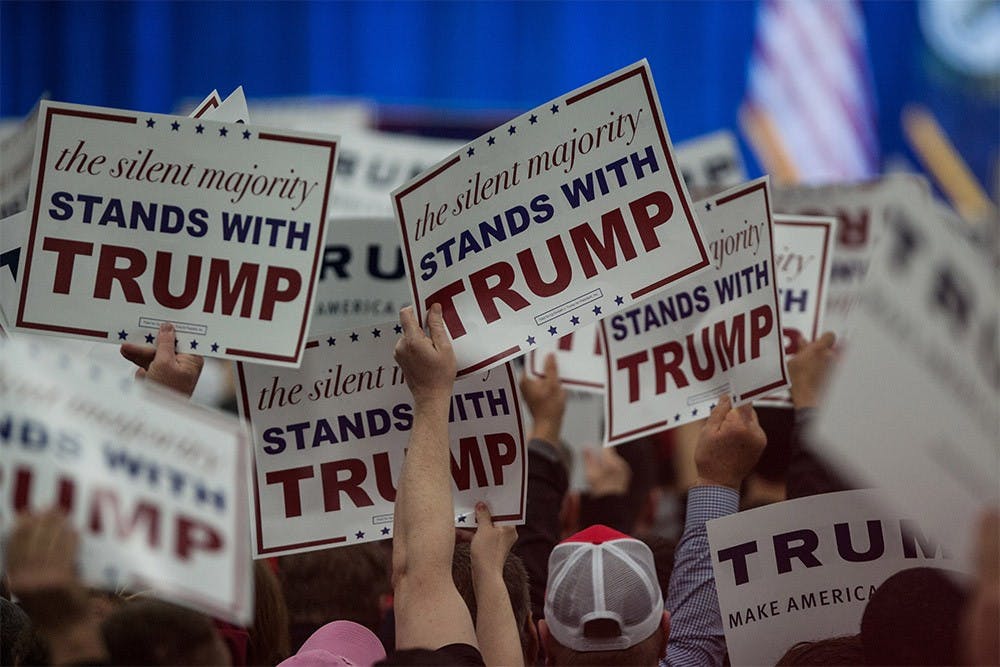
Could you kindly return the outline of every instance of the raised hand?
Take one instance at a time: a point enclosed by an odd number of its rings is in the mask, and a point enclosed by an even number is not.
[[[173,323],[163,322],[160,327],[156,340],[155,347],[130,343],[123,343],[120,349],[121,355],[139,367],[134,375],[138,379],[147,379],[172,389],[190,397],[195,390],[205,360],[199,355],[176,353],[175,348],[176,337]]]

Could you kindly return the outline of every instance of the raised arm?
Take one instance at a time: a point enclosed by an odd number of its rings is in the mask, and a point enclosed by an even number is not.
[[[396,345],[395,357],[413,396],[414,416],[408,452],[403,466],[395,503],[393,556],[392,561],[397,649],[424,648],[433,650],[456,642],[477,646],[476,637],[468,608],[455,587],[451,571],[454,546],[454,512],[451,486],[448,417],[456,370],[456,362],[439,305],[434,304],[428,314],[429,337],[421,330],[411,307],[400,312],[404,335]]]
[[[524,663],[518,627],[509,594],[503,578],[504,565],[511,548],[517,538],[516,528],[512,526],[494,526],[490,512],[486,505],[480,502],[476,507],[477,529],[470,548],[472,577],[477,609],[476,634],[484,661],[488,666],[499,665],[518,666]]]
[[[766,445],[766,437],[751,406],[745,405],[733,410],[729,396],[724,395],[701,429],[695,451],[696,483],[689,491],[685,527],[675,554],[675,563],[669,585],[666,605],[671,615],[671,626],[665,665],[721,665],[725,654],[725,640],[713,573],[706,525],[708,521],[738,511],[739,490],[743,480],[752,470]]]

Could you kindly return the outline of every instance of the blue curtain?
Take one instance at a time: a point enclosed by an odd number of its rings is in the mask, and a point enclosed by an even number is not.
[[[720,128],[736,129],[736,111],[744,92],[747,60],[752,45],[756,4],[747,2],[30,2],[0,1],[0,116],[24,115],[44,90],[58,100],[162,112],[170,111],[179,99],[199,98],[214,87],[225,93],[242,83],[249,97],[297,95],[360,95],[387,104],[415,104],[454,109],[506,109],[516,113],[643,57],[649,58],[673,139],[683,139]],[[927,54],[917,22],[917,3],[864,2],[884,154],[906,153],[898,122],[901,106],[912,100],[931,104],[983,180],[991,179],[997,143],[997,95],[952,86],[928,73]]]

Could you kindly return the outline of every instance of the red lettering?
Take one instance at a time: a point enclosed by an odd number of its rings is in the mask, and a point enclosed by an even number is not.
[[[514,269],[508,262],[500,261],[470,275],[469,280],[471,288],[487,323],[491,323],[499,319],[500,315],[496,306],[496,301],[502,301],[515,312],[531,305],[525,298],[511,288],[515,279]],[[497,284],[491,287],[487,284],[492,277],[498,278]]]
[[[483,487],[488,486],[484,464],[477,440],[474,436],[459,438],[458,448],[459,452],[459,460],[455,458],[454,451],[451,455],[451,468],[452,476],[458,489],[462,491],[470,489],[471,483],[471,472],[475,472],[477,487]]]
[[[620,358],[616,362],[617,370],[627,369],[629,393],[629,403],[639,400],[639,376],[638,369],[639,365],[648,361],[649,356],[647,350],[642,350]]]
[[[599,240],[589,223],[584,223],[569,230],[569,235],[582,266],[584,275],[588,278],[598,275],[593,255],[596,255],[605,269],[614,268],[618,263],[617,245],[621,246],[625,262],[638,256],[626,227],[624,217],[620,209],[616,208],[602,215],[601,220],[603,240]]]
[[[289,302],[294,300],[298,295],[301,289],[301,276],[299,272],[291,268],[272,266],[267,268],[260,313],[260,320],[269,321],[273,319],[275,304],[279,302]],[[278,289],[282,281],[286,281],[287,285],[284,289]]]
[[[214,258],[210,260],[207,281],[207,289],[204,312],[210,313],[214,310],[217,296],[221,297],[220,313],[230,315],[234,312],[236,304],[242,297],[240,316],[246,318],[251,317],[255,288],[259,270],[259,264],[253,263],[245,263],[241,264],[235,280],[230,282],[230,264],[228,259]]]
[[[113,518],[113,534],[116,540],[124,541],[137,531],[142,522],[146,527],[146,540],[150,548],[158,548],[160,541],[160,511],[158,507],[149,502],[141,501],[137,503],[130,517],[123,516],[118,495],[113,489],[98,488],[94,490],[91,498],[88,525],[89,531],[95,534],[101,534],[105,531],[104,524],[105,513],[104,508],[109,507]]]
[[[425,306],[428,311],[434,303],[441,304],[443,320],[453,340],[465,335],[466,330],[454,305],[454,297],[466,290],[462,282],[458,280],[447,285],[427,297],[425,301]]]
[[[660,243],[655,230],[659,226],[667,222],[672,216],[674,207],[670,198],[665,192],[655,191],[630,203],[629,207],[635,222],[641,240],[646,251],[648,252],[659,247]],[[655,206],[654,212],[650,214],[649,207]]]
[[[770,307],[766,305],[762,305],[752,310],[750,314],[751,318],[751,332],[750,336],[751,350],[751,358],[755,359],[760,356],[760,341],[770,333],[773,327],[774,321],[774,315]]]
[[[516,445],[512,436],[508,433],[486,434],[484,438],[495,485],[502,485],[504,480],[503,473],[504,466],[510,465],[515,461],[517,453]],[[503,446],[503,452],[499,449]]]
[[[396,495],[396,488],[392,480],[389,455],[385,452],[381,452],[374,455],[373,458],[377,488],[379,493],[382,498],[389,502],[394,502]]]
[[[718,322],[714,325],[714,343],[718,354],[720,366],[724,371],[731,367],[745,362],[744,336],[745,318],[744,314],[740,313],[734,317],[732,327],[727,338],[725,320]]]
[[[179,560],[187,561],[195,550],[209,552],[222,550],[223,544],[222,535],[211,526],[195,519],[189,518],[183,515],[178,515],[177,522],[177,541],[175,547],[175,553]]]
[[[15,470],[13,488],[13,508],[15,513],[29,510],[29,501],[31,497],[31,491],[33,484],[33,473],[31,469],[26,467],[19,467]],[[60,476],[58,480],[57,495],[57,505],[65,512],[69,513],[73,509],[75,494],[75,482],[70,478]]]
[[[140,286],[135,279],[146,270],[147,262],[145,254],[139,249],[107,244],[102,246],[101,249],[93,296],[102,299],[110,299],[112,285],[113,281],[118,280],[126,300],[131,303],[145,303]],[[123,267],[118,267],[116,261],[120,258],[126,259],[129,263]]]
[[[324,501],[324,510],[328,512],[341,510],[340,496],[342,492],[347,494],[356,507],[365,507],[374,505],[373,501],[361,486],[367,476],[367,469],[363,461],[354,458],[320,464]],[[341,470],[348,472],[348,477],[343,480],[338,479]]]
[[[53,293],[68,294],[70,290],[76,255],[90,256],[93,252],[93,243],[47,237],[43,240],[42,250],[52,251],[58,254],[53,285]]]
[[[193,302],[198,293],[199,281],[202,260],[201,256],[192,256],[188,258],[184,282],[184,288],[180,295],[176,296],[170,293],[170,282],[172,258],[172,253],[162,251],[158,251],[155,258],[153,282],[152,286],[154,299],[160,304],[168,308],[179,309],[185,308]]]
[[[694,341],[694,334],[688,334],[686,338],[687,349],[690,360],[691,369],[696,379],[700,381],[710,380],[714,373],[714,361],[710,346],[709,329],[704,327],[701,331],[701,346],[706,356],[705,364],[701,366]]]
[[[680,344],[674,340],[653,347],[653,355],[655,382],[655,393],[658,395],[667,392],[667,375],[673,378],[678,389],[688,386],[689,382],[680,367],[683,360],[683,350]],[[670,363],[666,361],[667,353],[671,355]]]
[[[312,466],[301,466],[295,468],[277,471],[266,472],[265,479],[266,484],[282,484],[282,489],[286,518],[302,515],[300,480],[314,477]]]
[[[556,274],[552,281],[547,283],[542,280],[534,254],[530,248],[519,251],[516,255],[521,269],[522,274],[529,289],[535,294],[541,297],[549,297],[561,293],[570,283],[572,276],[572,271],[562,239],[557,235],[548,239],[546,243]]]

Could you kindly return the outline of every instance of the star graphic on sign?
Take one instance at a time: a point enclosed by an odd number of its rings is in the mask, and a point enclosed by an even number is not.
[[[332,337],[328,337],[326,340],[328,346],[333,346],[335,345],[335,341],[336,339]]]
[[[359,338],[359,335],[356,333],[352,333],[350,336],[352,342],[357,342]]]
[[[490,136],[487,140],[488,145],[493,146],[495,142],[495,138],[492,136]]]
[[[557,333],[557,329],[555,326],[551,326],[547,329],[551,336],[552,335],[556,335]]]
[[[223,127],[219,129],[219,134],[222,138],[223,137],[227,136],[228,132],[227,128]]]
[[[203,134],[204,129],[204,125],[198,124],[195,129],[197,134]]]
[[[681,416],[680,414],[676,414],[674,420],[675,422],[680,420]]]
[[[619,306],[623,304],[624,299],[620,295],[615,297],[614,302],[615,300],[616,305],[620,305]]]
[[[559,112],[559,105],[555,104],[553,104],[550,108],[551,113],[555,114]]]
[[[179,121],[175,121],[171,123],[171,127],[172,131],[179,131],[180,125]]]
[[[198,344],[197,340],[191,340],[190,343],[190,348],[193,349],[197,349],[198,345]]]
[[[397,335],[402,333],[402,329],[401,325],[397,324],[395,325],[394,326],[394,331]]]
[[[705,207],[706,211],[710,211],[711,209],[711,204],[710,202],[706,202]]]
[[[220,345],[216,342],[213,342],[212,346],[211,344],[211,351],[214,352],[218,352],[219,346]]]
[[[592,310],[595,316],[596,315],[601,315],[602,311],[601,307],[599,306],[595,306]]]
[[[472,156],[473,156],[475,152],[473,147],[470,147],[467,151],[467,156],[471,157]]]
[[[516,133],[516,128],[514,125],[510,125],[507,130],[509,135],[512,135]]]
[[[466,521],[466,515],[460,515],[457,517],[457,521],[460,523],[465,523]]]
[[[530,345],[534,345],[535,343],[535,338],[532,336],[528,336],[526,340],[526,342]]]
[[[529,117],[529,120],[530,124],[536,124],[537,122],[537,116],[533,114]]]
[[[358,539],[363,539],[365,535],[365,534],[363,531],[359,531],[355,534],[357,540]]]
[[[579,324],[579,317],[574,315],[570,319],[571,324],[575,326]]]
[[[696,416],[698,411],[696,407],[693,411],[692,409],[692,416]]]
[[[714,403],[710,405],[710,410],[714,410],[716,406],[716,404]]]
[[[146,124],[147,128],[151,128],[155,126],[156,121],[154,119],[150,118],[146,120]]]
[[[373,338],[380,338],[381,334],[380,330],[376,328],[372,332]]]
[[[390,531],[391,530],[387,527],[383,527],[381,530],[381,534],[384,535],[389,535]]]
[[[242,134],[244,140],[249,140],[251,136],[251,132],[248,130],[244,130]]]
[[[145,335],[145,342],[149,344],[150,344],[154,343],[155,337],[152,333],[151,333]]]
[[[121,340],[127,340],[128,336],[128,334],[124,329],[118,332],[118,339]]]

